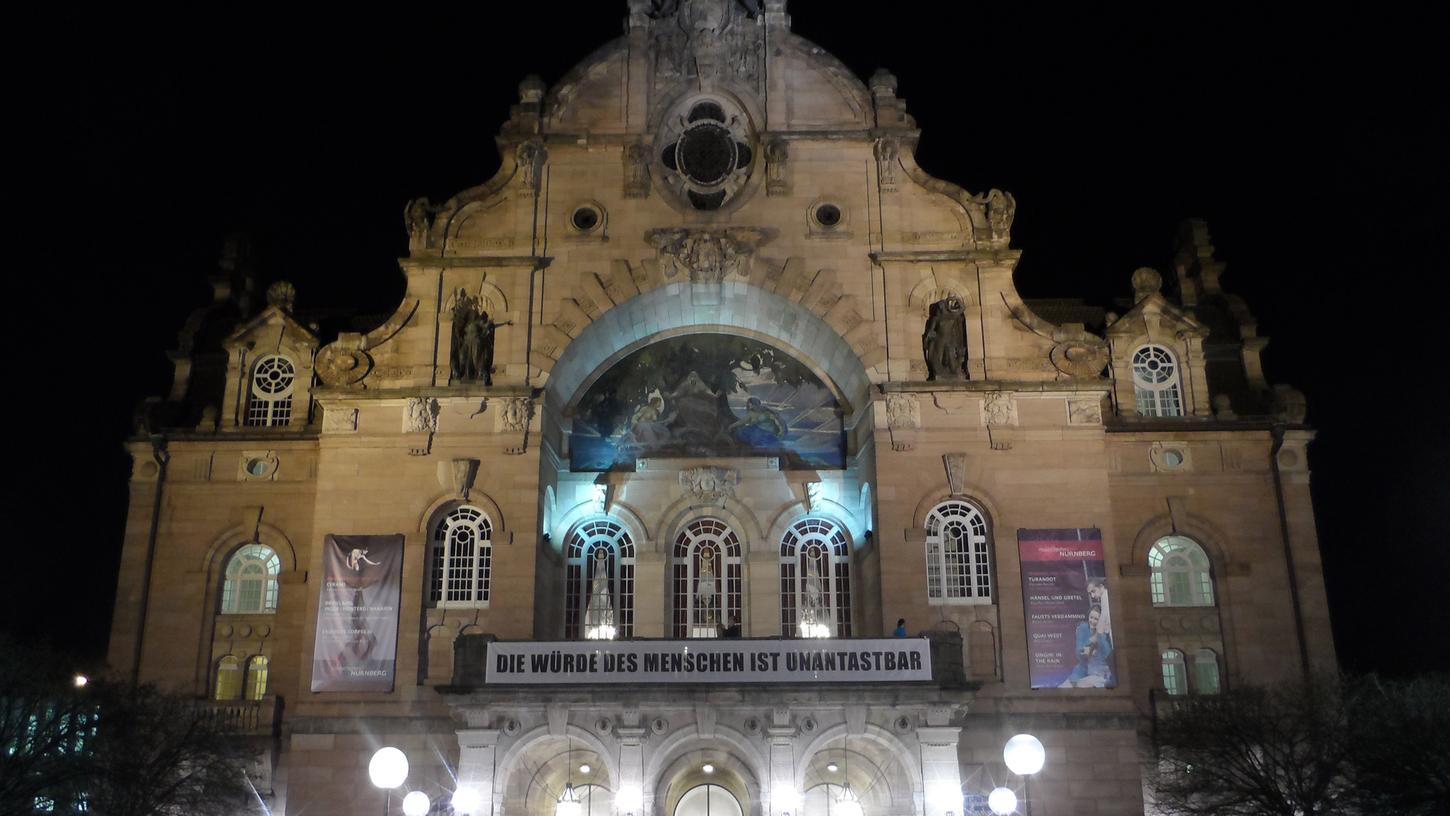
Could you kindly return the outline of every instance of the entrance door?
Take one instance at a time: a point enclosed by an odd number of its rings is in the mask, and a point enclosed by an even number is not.
[[[675,808],[674,816],[743,816],[741,806],[735,797],[727,790],[719,785],[705,784],[690,789],[681,797]]]

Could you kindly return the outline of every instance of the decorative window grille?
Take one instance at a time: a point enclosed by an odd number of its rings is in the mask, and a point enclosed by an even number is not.
[[[1203,695],[1212,695],[1220,693],[1221,689],[1220,671],[1217,654],[1212,649],[1199,649],[1194,655],[1194,692]]]
[[[228,559],[224,572],[221,612],[225,614],[264,614],[276,612],[278,603],[280,560],[274,551],[256,542],[243,545]]]
[[[1137,413],[1142,416],[1161,417],[1181,417],[1184,413],[1179,373],[1174,356],[1167,348],[1154,345],[1147,345],[1137,350],[1132,357],[1133,380]]]
[[[1162,676],[1164,689],[1170,696],[1181,696],[1187,694],[1187,676],[1184,654],[1176,649],[1169,649],[1162,652]]]
[[[635,547],[631,538],[621,525],[611,519],[599,519],[582,523],[570,535],[565,546],[566,566],[565,637],[569,639],[596,639],[604,640],[633,637]]]
[[[781,634],[787,637],[849,637],[851,633],[850,570],[850,553],[845,535],[837,525],[824,519],[808,518],[797,522],[786,531],[780,546],[781,614]]]
[[[743,580],[740,543],[737,535],[724,521],[714,518],[701,518],[689,523],[677,536],[672,552],[673,610],[671,631],[676,638],[718,637],[721,629],[740,617]]]
[[[254,701],[261,700],[266,696],[267,690],[269,667],[269,657],[258,655],[252,657],[248,662],[245,680],[245,699]]]
[[[435,527],[430,550],[429,602],[437,608],[488,606],[491,587],[491,521],[483,511],[475,507],[465,505],[452,509]]]
[[[978,508],[964,501],[950,500],[937,505],[927,516],[926,554],[929,602],[937,604],[991,604],[991,543],[985,516]]]
[[[243,686],[240,660],[234,656],[229,655],[221,658],[218,662],[217,666],[214,696],[215,700],[236,700],[241,698]]]
[[[1153,545],[1148,554],[1152,601],[1155,606],[1213,606],[1215,602],[1210,562],[1202,548],[1190,538],[1175,535],[1162,538]]]
[[[287,425],[291,420],[296,372],[293,362],[280,354],[261,357],[253,367],[246,409],[243,425],[251,427],[275,427]]]

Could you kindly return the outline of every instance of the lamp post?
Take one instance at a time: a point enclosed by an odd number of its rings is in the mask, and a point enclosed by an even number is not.
[[[1004,748],[1003,755],[1005,764],[1012,772],[1022,776],[1024,780],[1024,799],[1028,816],[1031,814],[1030,777],[1043,769],[1045,762],[1045,749],[1040,740],[1029,734],[1018,734],[1009,739]]]
[[[399,749],[392,747],[384,747],[376,751],[369,762],[368,771],[371,782],[376,787],[385,791],[385,814],[390,813],[391,792],[402,785],[406,779],[409,768],[407,758]]]

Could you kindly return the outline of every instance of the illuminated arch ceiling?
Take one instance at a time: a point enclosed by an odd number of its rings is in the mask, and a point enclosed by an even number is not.
[[[575,472],[633,468],[637,457],[776,456],[792,467],[835,468],[845,467],[845,437],[841,404],[819,376],[793,356],[762,341],[738,335],[712,332],[667,337],[636,349],[611,366],[591,384],[573,411],[570,465]]]

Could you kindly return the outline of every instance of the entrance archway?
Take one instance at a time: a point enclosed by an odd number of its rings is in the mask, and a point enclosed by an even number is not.
[[[673,812],[673,816],[743,816],[743,811],[737,799],[725,787],[708,783],[691,788],[681,796]]]

